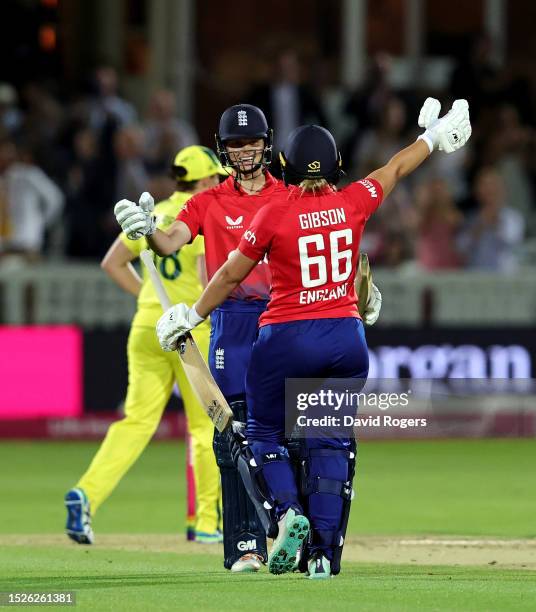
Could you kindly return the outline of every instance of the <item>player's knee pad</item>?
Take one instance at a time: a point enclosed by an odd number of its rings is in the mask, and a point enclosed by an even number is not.
[[[232,469],[234,466],[231,453],[230,442],[227,432],[220,432],[215,428],[213,440],[213,448],[217,464],[221,469],[225,468]]]
[[[243,555],[249,552],[257,553],[267,562],[267,553],[265,529],[246,490],[240,474],[234,462],[231,450],[232,436],[228,430],[222,433],[215,431],[213,446],[217,462],[220,468],[222,488],[223,524],[224,548],[224,565],[228,570]],[[245,420],[247,416],[246,403],[242,401],[229,403],[237,420]]]
[[[263,464],[259,465],[243,433],[239,432],[235,432],[233,450],[233,460],[240,475],[247,493],[256,510],[260,521],[268,537],[273,538],[277,537],[278,528],[275,513],[275,508],[276,502],[271,496],[262,472]]]
[[[297,483],[299,484],[301,481],[301,469],[302,449],[303,439],[293,436],[292,436],[286,440],[285,445],[288,451],[289,458],[295,477]]]
[[[224,565],[228,570],[242,556],[248,552],[258,554],[267,562],[267,554],[265,530],[257,514],[255,507],[251,501],[237,469],[233,468],[220,468],[222,488],[224,553]]]
[[[306,514],[312,519],[312,528],[301,558],[300,570],[306,571],[307,562],[311,549],[318,547],[331,550],[331,571],[334,575],[340,573],[340,565],[351,505],[354,494],[352,486],[356,462],[356,443],[353,439],[349,449],[326,448],[316,448],[308,449],[302,444],[300,468],[300,488]],[[341,504],[335,521],[338,525],[334,528],[321,530],[314,527],[314,515],[315,509],[311,508],[312,496],[318,494],[341,497]],[[324,505],[328,507],[329,501]],[[339,504],[330,504],[336,506]]]

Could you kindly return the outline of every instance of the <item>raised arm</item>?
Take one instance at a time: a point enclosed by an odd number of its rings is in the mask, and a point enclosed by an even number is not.
[[[145,236],[151,249],[161,256],[169,255],[177,251],[191,240],[191,231],[183,221],[175,221],[165,232],[156,228],[156,223],[153,215],[154,205],[154,200],[148,192],[144,192],[140,197],[138,205],[126,199],[120,201],[115,205],[114,213],[119,224],[129,239],[136,240]]]
[[[453,104],[451,110],[439,120],[440,103],[432,98],[427,98],[421,110],[419,117],[419,125],[428,129],[418,137],[417,141],[393,156],[385,166],[371,173],[368,177],[378,181],[382,186],[384,197],[388,195],[399,181],[412,172],[436,149],[451,153],[465,145],[471,135],[471,127],[467,100],[456,100]]]
[[[390,193],[397,183],[400,180],[415,170],[431,153],[427,144],[422,140],[418,140],[392,157],[386,165],[369,174],[367,178],[371,178],[377,180],[382,187],[384,199]]]

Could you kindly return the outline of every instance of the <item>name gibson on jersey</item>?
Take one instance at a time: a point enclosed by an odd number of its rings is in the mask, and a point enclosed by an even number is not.
[[[344,208],[335,208],[333,209],[300,214],[298,216],[301,229],[308,229],[327,226],[331,225],[335,225],[346,222],[346,216]]]

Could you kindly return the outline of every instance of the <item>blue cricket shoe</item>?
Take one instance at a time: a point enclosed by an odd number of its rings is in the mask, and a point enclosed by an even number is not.
[[[90,505],[86,495],[82,489],[74,488],[68,491],[65,496],[64,501],[67,511],[66,534],[73,540],[80,544],[93,544],[94,540],[94,535],[91,526],[91,522]]]

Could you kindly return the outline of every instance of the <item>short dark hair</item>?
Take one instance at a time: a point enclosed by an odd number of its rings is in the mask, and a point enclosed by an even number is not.
[[[176,183],[176,191],[183,192],[190,192],[194,191],[196,187],[199,182],[199,180],[191,181],[183,181],[177,180]]]

